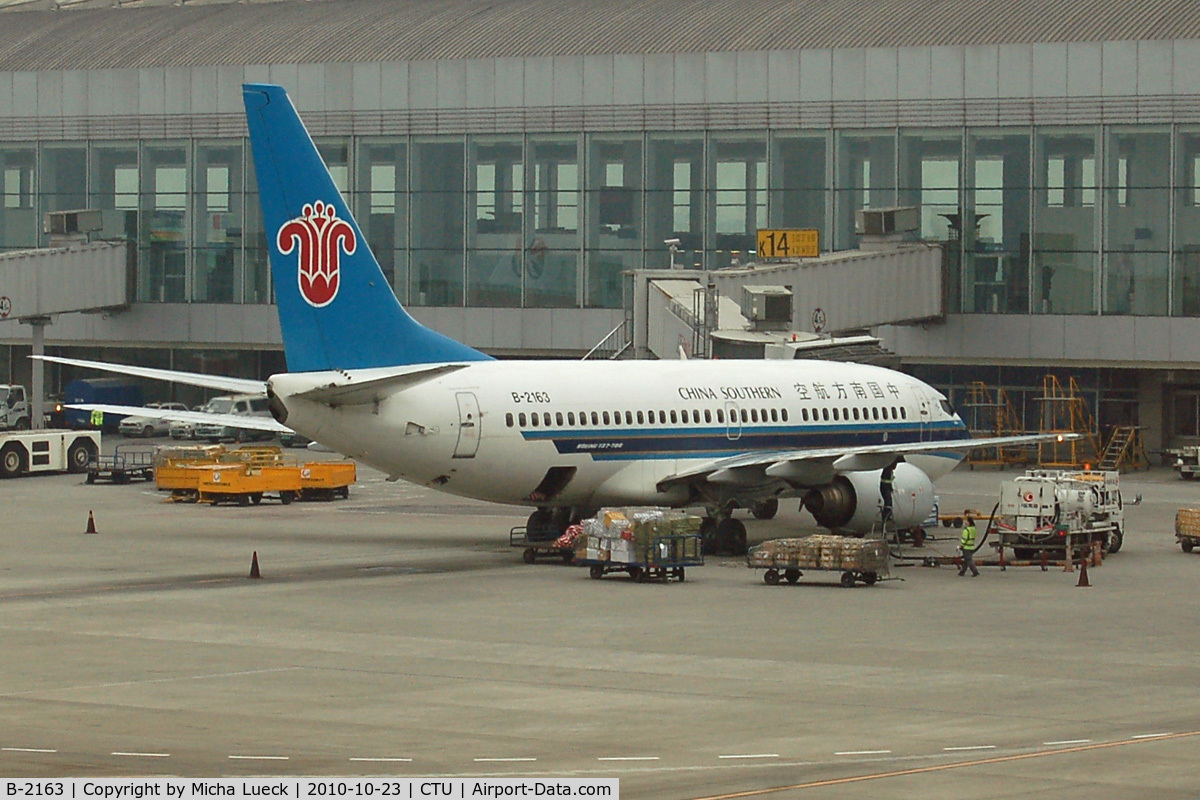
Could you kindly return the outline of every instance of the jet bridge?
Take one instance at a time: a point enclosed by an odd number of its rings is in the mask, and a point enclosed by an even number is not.
[[[783,357],[811,357],[800,352],[814,347],[813,340],[861,333],[880,325],[909,324],[943,321],[945,314],[943,262],[941,245],[919,242],[870,242],[871,249],[837,252],[809,259],[750,264],[742,268],[718,270],[641,270],[633,272],[631,346],[636,358]]]

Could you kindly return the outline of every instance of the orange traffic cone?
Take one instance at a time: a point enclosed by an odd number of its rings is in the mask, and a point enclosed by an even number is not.
[[[86,527],[85,534],[97,534],[98,532],[95,525],[93,513],[90,509],[89,512],[89,516]]]
[[[1081,561],[1080,575],[1077,583],[1077,587],[1090,587],[1091,585],[1088,578],[1087,569],[1088,560],[1085,556]]]
[[[261,579],[261,575],[257,555],[257,551],[254,551],[253,554],[249,577],[251,579]]]

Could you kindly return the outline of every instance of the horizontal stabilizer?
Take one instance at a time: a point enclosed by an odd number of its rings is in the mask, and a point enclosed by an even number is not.
[[[413,368],[380,377],[356,381],[352,377],[347,383],[333,383],[298,393],[293,397],[335,407],[346,405],[373,404],[403,390],[424,382],[462,369],[466,365],[460,364],[443,364],[427,367]]]
[[[240,394],[265,394],[265,382],[256,380],[144,367],[51,356],[31,356],[32,359],[151,379],[178,383]],[[139,416],[150,416],[140,412]]]
[[[233,428],[281,433],[291,432],[291,429],[269,417],[167,410],[142,407],[101,404],[67,404],[66,408],[86,411],[99,410],[107,414],[121,415],[186,422],[198,425],[221,425]]]

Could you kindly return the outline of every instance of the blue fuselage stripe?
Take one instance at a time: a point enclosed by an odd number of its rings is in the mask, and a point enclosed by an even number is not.
[[[578,429],[521,430],[521,435],[528,441],[549,441],[560,454],[587,454],[597,460],[683,458],[715,458],[752,451],[840,447],[861,447],[943,440],[948,445],[969,439],[969,433],[959,424],[948,422],[923,426],[909,424],[861,426],[832,426],[828,425],[744,427],[730,430],[725,427],[682,428]],[[935,455],[958,458],[957,454],[948,450]]]

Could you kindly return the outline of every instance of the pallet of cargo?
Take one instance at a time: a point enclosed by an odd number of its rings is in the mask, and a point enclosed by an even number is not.
[[[574,562],[577,566],[588,567],[590,578],[598,580],[610,573],[621,572],[628,574],[631,579],[638,582],[654,581],[665,582],[673,578],[681,582],[686,579],[686,568],[704,565],[702,538],[699,534],[669,534],[651,537],[642,547],[630,542],[629,553],[621,554],[614,547],[606,550],[599,548],[598,537],[583,535],[578,538],[574,555]]]
[[[99,480],[104,480],[120,484],[128,483],[136,478],[148,481],[155,479],[155,447],[147,445],[123,445],[117,445],[112,455],[93,454],[88,464],[86,483],[92,484]]]
[[[700,518],[677,510],[653,507],[603,508],[595,517],[582,521],[580,532],[574,540],[574,564],[588,567],[592,579],[599,579],[612,572],[625,572],[635,581],[657,580],[665,582],[670,579],[685,580],[687,566],[703,566],[703,537]]]
[[[755,547],[747,555],[747,567],[764,570],[764,582],[769,585],[779,585],[782,580],[794,585],[807,571],[822,572],[841,572],[840,584],[848,589],[860,582],[870,586],[889,576],[889,551],[887,543],[881,539],[864,539],[820,534],[802,538],[770,540]]]
[[[1182,508],[1177,511],[1175,522],[1175,537],[1183,552],[1190,553],[1200,547],[1200,508]]]

